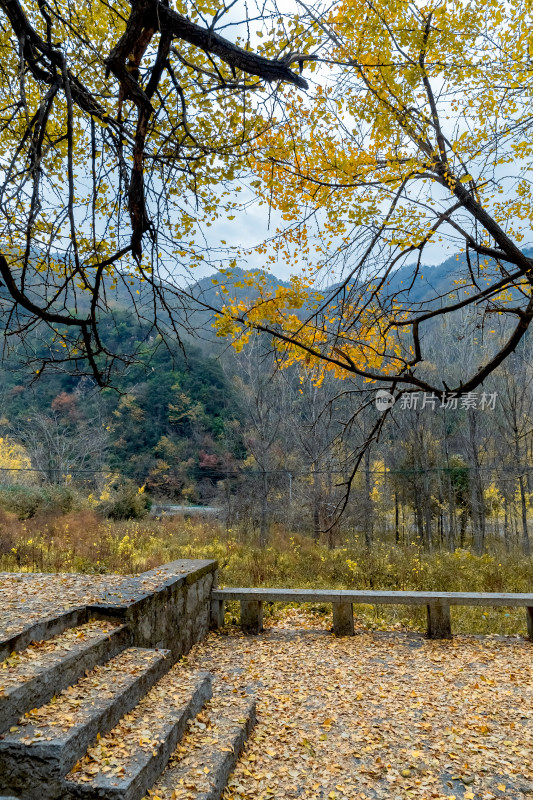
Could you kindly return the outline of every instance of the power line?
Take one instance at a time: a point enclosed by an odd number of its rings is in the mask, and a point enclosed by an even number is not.
[[[366,473],[385,477],[389,475],[413,475],[431,472],[458,473],[462,472],[479,471],[510,472],[517,476],[533,470],[533,465],[526,465],[518,469],[512,466],[492,465],[482,465],[475,467],[464,465],[428,467],[422,468],[407,468],[372,470],[361,470],[360,474]],[[338,475],[342,473],[343,469],[326,469],[316,470],[310,468],[306,470],[283,469],[269,470],[251,470],[245,469],[226,470],[213,468],[205,470],[201,467],[197,466],[184,470],[189,474],[194,473],[199,477],[209,477],[213,478],[223,475],[230,477],[237,477],[275,475],[305,476],[316,475]],[[0,472],[21,472],[54,473],[64,475],[74,474],[104,475],[131,478],[131,476],[117,471],[111,468],[98,470],[82,468],[42,468],[0,467]]]

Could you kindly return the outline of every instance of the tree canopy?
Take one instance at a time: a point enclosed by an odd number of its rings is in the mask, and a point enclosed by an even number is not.
[[[483,5],[456,0],[426,3],[340,0],[323,13],[301,3],[306,13],[307,36],[319,58],[318,79],[306,95],[285,92],[285,116],[266,130],[248,163],[257,177],[257,191],[283,215],[284,224],[263,248],[267,264],[280,259],[302,268],[290,287],[271,292],[259,277],[259,303],[228,303],[218,322],[220,333],[233,335],[241,345],[251,327],[272,334],[286,358],[332,370],[339,376],[357,375],[370,382],[385,381],[393,393],[421,390],[443,396],[471,392],[513,351],[533,319],[531,239],[533,213],[531,136],[533,73],[531,47],[532,3],[493,1]],[[451,374],[431,373],[424,347],[426,335],[439,318],[455,319],[458,336],[466,334],[457,311],[469,310],[474,344],[482,342],[470,371],[454,381]],[[413,300],[413,286],[423,278],[426,249],[441,243],[465,255],[458,264],[454,288],[426,285],[424,300]],[[411,264],[406,281],[395,281],[396,267]]]
[[[162,315],[171,333],[179,336],[176,314],[182,304],[172,280],[180,263],[186,268],[206,258],[206,247],[198,232],[199,221],[230,213],[234,202],[224,186],[234,178],[233,153],[263,131],[266,114],[257,114],[255,109],[274,100],[280,81],[305,88],[308,83],[290,67],[302,58],[291,46],[290,36],[275,6],[262,5],[253,14],[246,3],[170,3],[166,0],[79,0],[0,0],[0,130],[2,141],[0,168],[0,200],[2,235],[0,258],[0,298],[7,341],[44,322],[55,332],[48,359],[76,369],[83,357],[99,383],[105,384],[114,355],[99,335],[98,321],[109,308],[109,293],[119,281],[131,295],[139,315],[160,329]],[[254,31],[269,25],[276,29],[262,46]],[[251,27],[258,45],[256,53],[250,44]]]
[[[295,273],[290,285],[273,289],[262,273],[247,279],[260,300],[232,302],[230,297],[216,324],[221,335],[232,335],[240,347],[252,328],[271,335],[286,360],[386,384],[395,393],[422,389],[440,396],[473,391],[513,351],[533,319],[532,260],[527,249],[533,213],[531,174],[532,6],[529,0],[490,3],[340,0],[323,7],[298,0],[291,14],[263,4],[252,14],[246,5],[135,0],[131,3],[2,0],[2,183],[0,187],[3,240],[0,268],[6,334],[21,334],[43,320],[54,332],[47,359],[77,367],[82,356],[100,383],[106,382],[115,354],[99,336],[99,320],[110,308],[109,293],[119,282],[130,295],[140,317],[150,320],[158,332],[179,336],[190,300],[178,283],[179,272],[202,262],[245,265],[251,249],[214,247],[205,230],[220,216],[238,223],[251,191],[284,221],[253,253],[266,268],[283,259]],[[469,323],[483,346],[459,380],[430,370],[424,348],[426,333],[439,317],[453,319],[466,309]],[[412,287],[423,278],[426,249],[443,242],[465,253],[464,269],[458,264],[455,289],[429,286],[423,300],[413,300]],[[397,286],[396,267],[411,264],[409,279]]]

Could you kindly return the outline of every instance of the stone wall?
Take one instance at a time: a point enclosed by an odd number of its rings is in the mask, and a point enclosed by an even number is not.
[[[208,631],[210,618],[210,595],[217,578],[217,561],[179,560],[138,576],[132,576],[127,586],[121,588],[120,598],[111,593],[101,601],[88,607],[88,615],[106,618],[123,619],[130,627],[133,645],[140,647],[157,647],[171,650],[175,658],[188,652],[194,643],[204,638]]]

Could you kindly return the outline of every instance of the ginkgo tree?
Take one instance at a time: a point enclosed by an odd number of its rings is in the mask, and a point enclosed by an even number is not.
[[[109,304],[109,291],[120,282],[140,316],[162,331],[179,336],[189,298],[175,284],[176,264],[185,268],[209,259],[218,265],[221,255],[201,229],[222,216],[238,225],[243,181],[284,220],[278,231],[253,252],[265,268],[284,258],[295,272],[290,284],[273,289],[263,273],[249,279],[259,302],[227,302],[217,324],[220,335],[232,335],[240,347],[252,329],[272,335],[287,363],[299,362],[386,385],[395,393],[421,389],[439,396],[473,391],[514,349],[533,319],[532,264],[526,247],[532,219],[531,172],[532,7],[529,0],[480,4],[458,0],[407,3],[403,0],[338,0],[323,7],[295,0],[292,13],[261,3],[253,15],[245,3],[133,1],[0,0],[1,94],[0,216],[3,237],[0,258],[0,293],[6,334],[23,334],[43,320],[53,331],[48,357],[74,369],[84,358],[98,381],[105,384],[114,355],[100,336],[100,321]],[[424,361],[424,336],[436,319],[471,307],[474,327],[485,338],[478,365],[455,386],[446,375],[431,375]],[[427,292],[422,303],[411,301],[410,284],[422,278],[425,249],[442,241],[464,251],[464,271],[458,268],[455,298],[447,288]],[[411,258],[411,280],[396,286],[395,269]],[[223,256],[229,263],[244,264],[249,253],[243,247]]]
[[[133,0],[0,0],[0,227],[0,297],[3,330],[7,344],[47,325],[46,350],[30,342],[27,353],[39,369],[51,360],[72,371],[84,363],[100,384],[106,384],[115,355],[101,336],[99,324],[109,307],[109,291],[121,283],[139,315],[160,331],[163,317],[169,333],[180,336],[182,296],[172,279],[181,263],[186,268],[210,257],[198,226],[204,220],[209,225],[219,215],[230,216],[236,203],[228,189],[235,176],[234,156],[247,152],[254,139],[265,133],[280,84],[306,88],[308,82],[291,66],[303,63],[303,55],[294,51],[290,30],[274,3],[259,3],[255,11],[245,2]]]
[[[443,402],[452,394],[459,396],[477,389],[516,347],[533,320],[533,260],[529,252],[533,215],[532,178],[533,4],[528,0],[473,2],[466,0],[437,0],[426,3],[403,0],[339,0],[322,10],[299,1],[302,16],[294,24],[295,34],[320,56],[316,80],[307,94],[285,92],[286,114],[264,132],[248,161],[257,193],[278,211],[284,222],[261,250],[266,266],[284,260],[295,272],[290,285],[271,289],[260,274],[255,282],[259,299],[251,303],[228,301],[216,324],[221,335],[231,335],[239,348],[253,329],[269,334],[288,363],[299,362],[388,388],[395,395],[423,390]],[[471,309],[473,348],[483,340],[471,371],[457,379],[427,368],[424,340],[440,319],[454,320],[458,310]],[[412,289],[424,276],[426,249],[438,246],[461,253],[453,287],[426,283],[422,299]],[[396,269],[402,265],[403,281],[394,280]],[[381,417],[372,432],[374,437],[383,421]]]

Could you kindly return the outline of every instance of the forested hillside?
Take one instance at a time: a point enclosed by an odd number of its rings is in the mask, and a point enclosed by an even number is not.
[[[2,372],[2,423],[4,439],[15,440],[25,446],[34,471],[25,479],[58,483],[75,482],[89,487],[100,484],[103,474],[112,473],[144,485],[157,496],[196,501],[209,494],[208,488],[219,476],[217,469],[227,469],[235,457],[225,442],[224,427],[239,416],[234,394],[217,361],[201,354],[196,346],[189,344],[185,353],[177,344],[171,352],[156,336],[147,335],[130,310],[115,310],[115,329],[109,333],[118,349],[137,352],[137,358],[113,387],[99,392],[90,379],[59,373],[45,373],[37,380],[22,369],[9,369],[9,362]],[[20,480],[20,475],[13,469],[13,476]]]
[[[0,661],[0,798],[135,800],[431,800],[532,800],[533,489],[533,2],[318,0],[201,0],[0,0]]]
[[[529,517],[533,486],[529,467],[532,452],[533,366],[529,337],[476,394],[445,404],[422,393],[402,398],[393,412],[393,423],[368,447],[356,473],[352,473],[356,456],[376,418],[376,387],[358,378],[340,379],[280,364],[268,341],[254,337],[237,353],[214,335],[211,316],[204,310],[197,319],[196,338],[168,349],[150,327],[143,327],[121,295],[115,302],[112,325],[107,320],[102,333],[114,350],[136,355],[113,389],[98,390],[90,378],[52,372],[30,379],[13,354],[2,375],[3,483],[75,485],[85,492],[97,493],[110,482],[132,481],[156,501],[217,505],[228,524],[244,524],[256,530],[262,544],[266,543],[273,525],[281,524],[326,540],[332,546],[341,541],[346,531],[357,531],[369,543],[382,534],[426,545],[444,543],[452,549],[472,542],[481,551],[488,536],[529,547]],[[473,358],[506,334],[496,318],[489,332],[470,311],[457,311],[455,331],[439,321],[428,325],[423,336],[430,359],[422,367],[428,376],[444,368],[459,380]],[[455,297],[461,264],[454,258],[427,270],[408,296],[424,303],[424,280]],[[220,283],[232,287],[225,274],[203,279],[193,291],[213,306],[221,305],[227,295],[220,291]],[[234,273],[235,293],[245,296],[244,273]],[[401,269],[392,279],[401,287],[404,275]],[[15,445],[23,448],[17,459],[9,450]],[[35,338],[35,347],[50,346]]]

